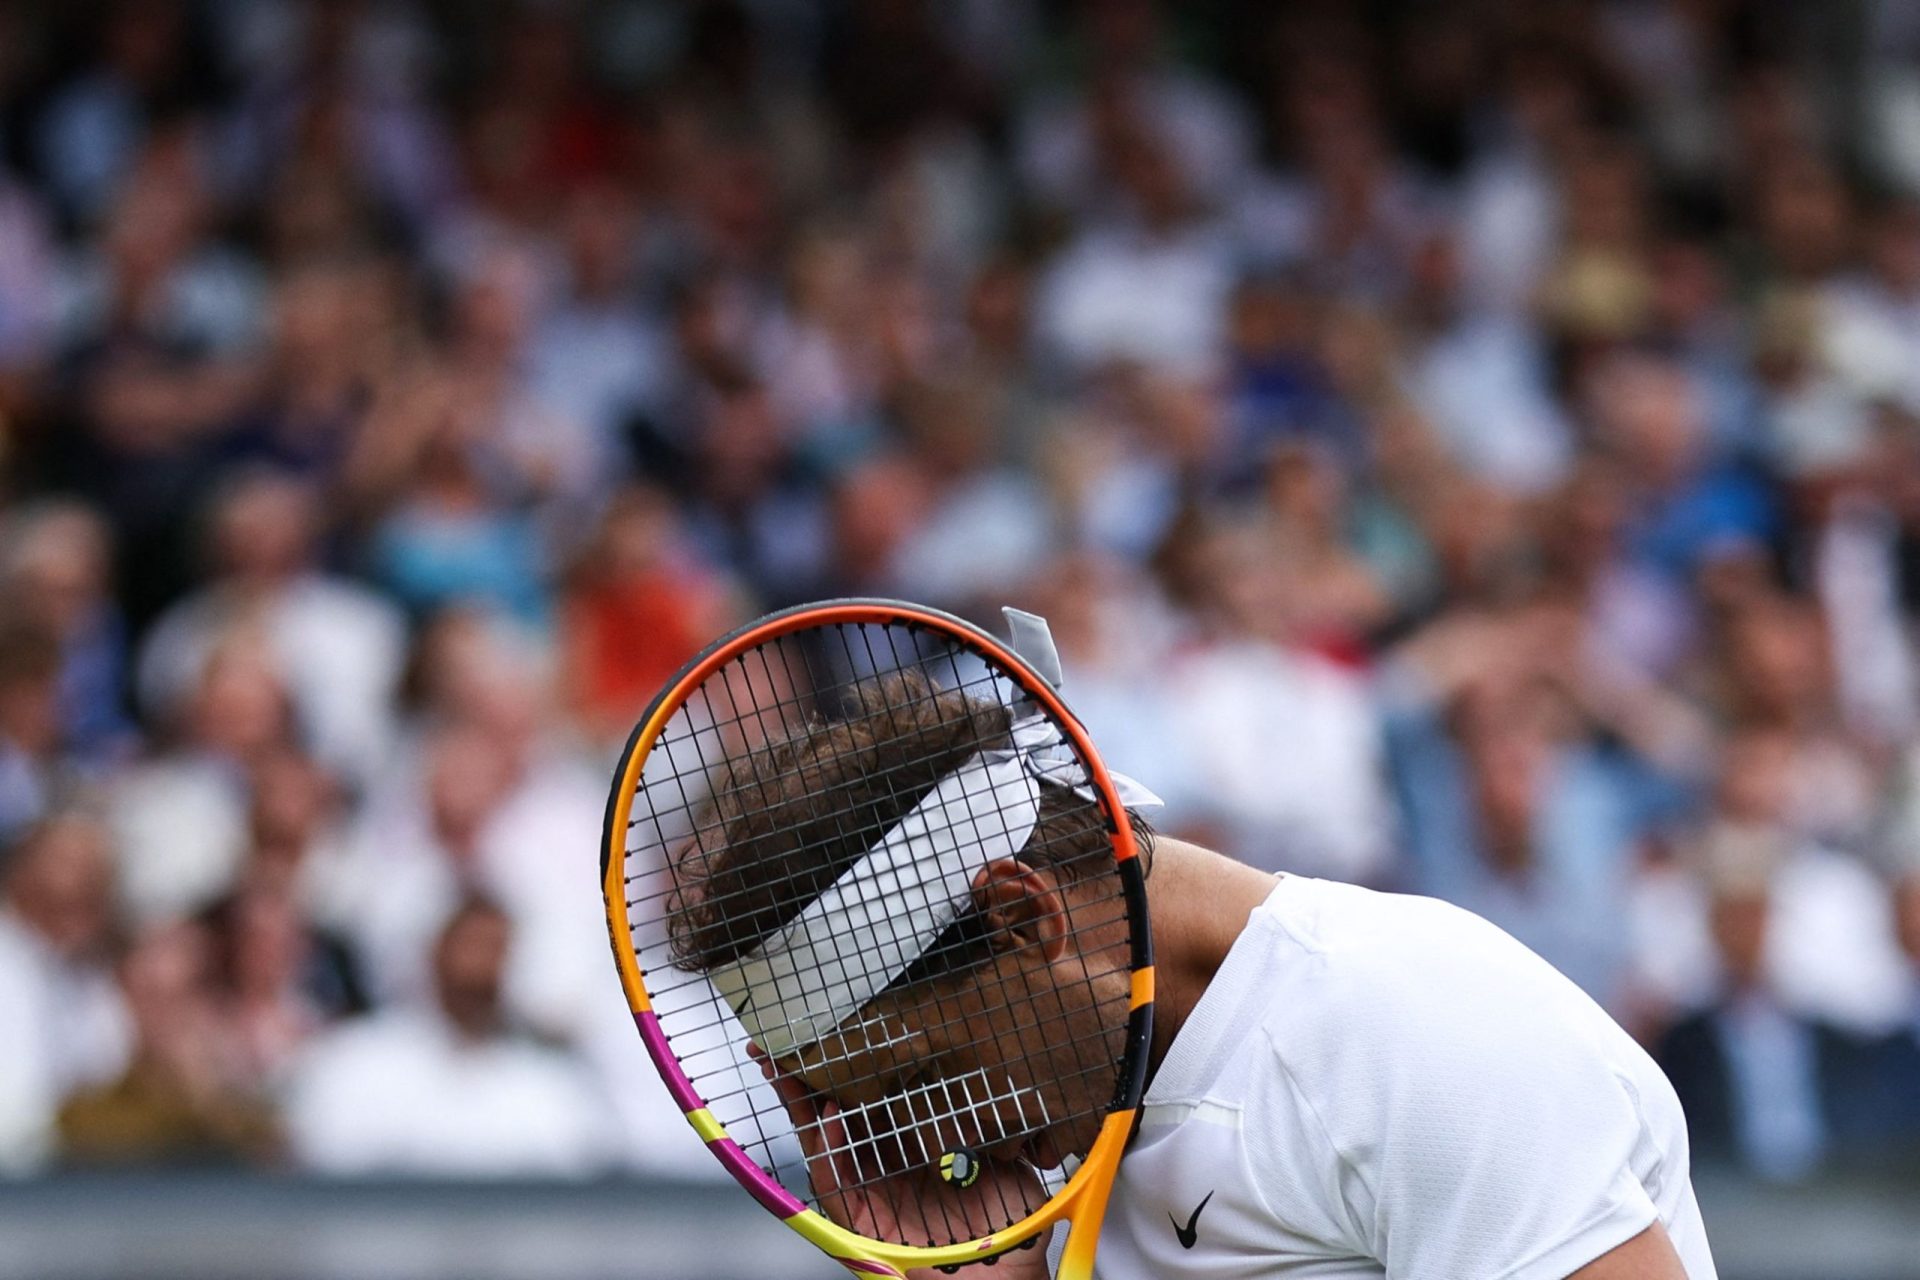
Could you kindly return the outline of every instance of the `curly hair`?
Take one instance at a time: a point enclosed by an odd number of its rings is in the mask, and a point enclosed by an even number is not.
[[[810,723],[790,737],[763,746],[725,765],[696,822],[696,839],[674,865],[680,891],[669,925],[674,964],[701,973],[737,959],[792,920],[873,847],[930,791],[978,751],[1010,746],[1011,711],[1003,704],[936,687],[919,672],[903,671],[853,686],[840,717]],[[1037,826],[1019,857],[1070,882],[1096,872],[1112,857],[1111,834],[1102,808],[1062,787],[1043,787]],[[962,916],[893,986],[899,987],[957,971],[985,959],[993,944],[976,916]],[[1152,831],[1143,819],[1128,815],[1144,854],[1151,847]]]

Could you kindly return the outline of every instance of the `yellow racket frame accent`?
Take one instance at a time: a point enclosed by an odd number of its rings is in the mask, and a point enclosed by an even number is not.
[[[844,600],[802,606],[770,615],[721,639],[690,662],[653,703],[630,738],[609,799],[602,857],[603,894],[615,963],[637,1025],[658,1069],[697,1134],[750,1193],[796,1232],[856,1275],[901,1278],[909,1269],[958,1266],[978,1262],[1038,1238],[1065,1220],[1072,1224],[1055,1280],[1089,1280],[1111,1185],[1131,1135],[1142,1089],[1154,991],[1150,939],[1146,934],[1145,897],[1137,846],[1123,807],[1085,731],[1047,682],[1004,643],[958,618],[920,606],[884,600]],[[864,624],[917,626],[943,634],[1017,676],[1023,689],[1054,718],[1082,758],[1097,766],[1088,772],[1108,817],[1136,931],[1131,979],[1127,1070],[1122,1104],[1109,1111],[1087,1156],[1062,1189],[1026,1218],[985,1238],[942,1246],[912,1246],[868,1239],[803,1206],[743,1152],[701,1100],[661,1035],[632,939],[625,880],[627,822],[650,750],[672,717],[709,676],[741,654],[781,636],[813,628]]]

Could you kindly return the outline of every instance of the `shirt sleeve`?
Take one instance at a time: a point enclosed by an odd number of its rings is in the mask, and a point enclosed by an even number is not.
[[[1372,1212],[1363,1218],[1372,1251],[1392,1280],[1560,1280],[1643,1231],[1657,1219],[1656,1206],[1632,1168],[1643,1130],[1633,1093],[1600,1056],[1545,1030],[1534,1036],[1418,1037],[1403,1049],[1403,1062],[1416,1065],[1391,1081],[1376,1158],[1361,1166],[1371,1174]]]
[[[1422,965],[1400,960],[1354,976],[1331,976],[1327,1008],[1337,1012],[1336,1034],[1309,1035],[1288,1043],[1269,1037],[1277,1069],[1263,1112],[1293,1115],[1302,1127],[1293,1139],[1329,1154],[1320,1174],[1306,1182],[1280,1168],[1270,1142],[1257,1158],[1271,1203],[1313,1189],[1346,1246],[1379,1262],[1391,1280],[1560,1280],[1643,1231],[1658,1219],[1654,1193],[1641,1181],[1665,1166],[1630,1073],[1617,1059],[1636,1050],[1583,995],[1519,946],[1482,923],[1445,934],[1450,947],[1422,946]]]

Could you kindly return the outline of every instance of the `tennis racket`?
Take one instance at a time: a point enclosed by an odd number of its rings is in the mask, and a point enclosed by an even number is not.
[[[1144,1084],[1153,1000],[1151,945],[1135,809],[1159,802],[1136,783],[1108,771],[1058,693],[1059,665],[1043,620],[1009,609],[1011,643],[937,610],[886,600],[842,600],[790,608],[737,629],[695,657],[653,701],[627,743],[607,807],[602,874],[613,952],[638,1030],[672,1097],[716,1158],[762,1206],[858,1276],[901,1276],[909,1267],[950,1269],[1047,1242],[1058,1225],[1070,1223],[1058,1276],[1089,1278],[1102,1218]]]

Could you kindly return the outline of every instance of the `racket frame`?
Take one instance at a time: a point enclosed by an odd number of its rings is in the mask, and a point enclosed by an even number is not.
[[[1087,732],[1048,682],[1004,642],[961,618],[923,606],[885,599],[849,598],[799,605],[764,616],[722,637],[687,662],[649,705],[623,749],[607,805],[601,854],[601,878],[613,955],[635,1025],[666,1087],[694,1131],[724,1167],[758,1203],[855,1275],[902,1278],[908,1269],[958,1266],[985,1260],[1038,1238],[1064,1220],[1072,1222],[1056,1280],[1089,1280],[1107,1199],[1144,1090],[1154,999],[1154,971],[1143,866],[1130,821]],[[677,1060],[655,1013],[633,943],[625,880],[628,820],[647,759],[669,722],[710,676],[741,655],[788,634],[819,628],[858,625],[900,626],[938,633],[1004,670],[1052,717],[1084,762],[1108,826],[1131,927],[1129,1016],[1125,1052],[1116,1093],[1090,1151],[1063,1188],[1024,1219],[982,1238],[938,1246],[917,1246],[874,1240],[847,1229],[795,1197],[730,1137]]]

